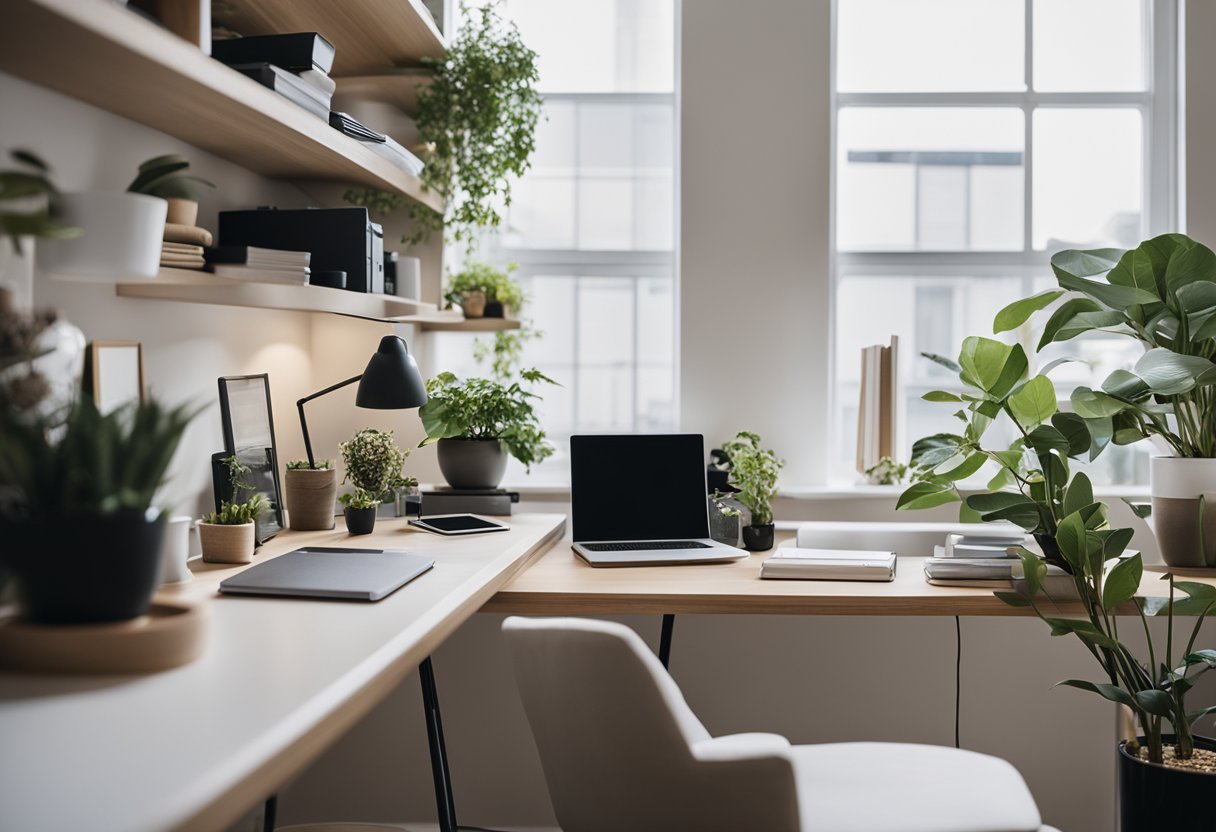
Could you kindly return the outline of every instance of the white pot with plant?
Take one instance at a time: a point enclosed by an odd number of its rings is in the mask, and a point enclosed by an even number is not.
[[[355,489],[339,498],[343,505],[348,532],[352,534],[367,534],[373,530],[378,506],[382,502],[395,499],[397,489],[417,486],[417,479],[403,475],[403,468],[410,451],[399,448],[395,441],[393,431],[382,431],[369,427],[361,430],[348,441],[339,445],[345,469],[344,483],[350,483]]]
[[[215,563],[243,564],[252,562],[256,547],[255,523],[258,518],[269,506],[267,498],[247,484],[244,478],[251,470],[232,455],[225,461],[229,471],[233,497],[233,501],[223,501],[219,511],[205,515],[198,525],[203,561]]]
[[[1019,328],[1033,313],[1062,299],[1046,323],[1038,348],[1096,330],[1138,339],[1146,351],[1130,370],[1116,369],[1097,390],[1079,386],[1071,394],[1072,410],[1086,421],[1094,438],[1091,459],[1110,444],[1125,445],[1148,439],[1163,453],[1150,461],[1153,526],[1164,562],[1174,567],[1216,567],[1216,511],[1205,511],[1205,504],[1216,501],[1216,253],[1182,234],[1168,234],[1143,242],[1135,250],[1062,251],[1050,259],[1060,287],[1008,305],[996,318],[995,332]]]
[[[505,473],[508,455],[530,468],[555,452],[541,427],[533,405],[540,397],[529,388],[540,382],[557,384],[534,368],[521,371],[520,380],[507,384],[490,379],[470,378],[462,381],[448,371],[427,381],[428,402],[419,409],[419,416],[427,433],[423,445],[438,442],[438,461],[444,477],[452,488],[485,489],[498,487]]]
[[[191,226],[196,224],[200,199],[206,192],[215,188],[213,183],[187,173],[189,161],[176,153],[151,158],[140,165],[136,177],[128,187],[128,192],[148,195],[165,199],[167,203],[167,222]]]
[[[337,498],[337,473],[331,460],[319,460],[312,465],[306,460],[292,460],[287,463],[284,484],[284,500],[290,528],[297,531],[330,530],[335,526],[335,506]]]
[[[742,530],[743,547],[750,551],[765,551],[773,548],[775,531],[772,502],[776,495],[779,472],[785,463],[770,450],[762,447],[760,436],[752,432],[740,431],[735,438],[722,445],[720,464],[728,473],[728,483],[737,490],[731,495],[716,493],[719,509],[725,516],[740,516],[742,512],[721,502],[721,498],[729,496],[744,506],[748,513],[748,519]]]

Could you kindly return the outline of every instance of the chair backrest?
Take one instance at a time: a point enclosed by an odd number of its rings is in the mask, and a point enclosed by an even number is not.
[[[698,754],[698,748],[714,744],[706,730],[687,705],[677,685],[635,632],[619,624],[593,620],[508,618],[503,625],[513,657],[519,689],[542,762],[555,812],[564,832],[670,832],[674,830],[728,832],[751,829],[779,832],[799,830],[797,794],[790,758],[773,749],[751,756]]]

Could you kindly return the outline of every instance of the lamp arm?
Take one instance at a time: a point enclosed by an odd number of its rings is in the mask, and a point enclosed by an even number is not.
[[[297,401],[297,405],[307,457],[310,469],[315,468],[315,462],[305,415],[304,405],[308,402],[355,383],[362,379],[362,373],[316,392]]]

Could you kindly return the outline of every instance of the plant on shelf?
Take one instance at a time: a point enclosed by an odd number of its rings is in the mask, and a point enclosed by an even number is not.
[[[1201,534],[1199,507],[1201,494],[1216,492],[1216,253],[1182,234],[1167,234],[1145,241],[1131,251],[1109,249],[1060,251],[1050,259],[1059,287],[1010,304],[996,316],[995,333],[1018,328],[1037,312],[1057,303],[1045,324],[1038,348],[1098,331],[1138,340],[1145,351],[1132,368],[1114,370],[1096,390],[1081,385],[1071,392],[1071,408],[1100,440],[1094,455],[1108,444],[1125,445],[1149,438],[1166,454],[1151,459],[1153,500],[1157,534],[1163,558],[1173,567],[1216,566],[1216,516],[1208,516]]]
[[[422,444],[437,442],[440,467],[449,484],[455,488],[495,488],[503,480],[508,454],[529,468],[550,456],[555,449],[547,440],[534,408],[541,397],[526,386],[557,383],[534,368],[520,371],[519,380],[510,383],[482,378],[459,379],[450,372],[441,373],[427,381],[428,402],[418,411],[428,438]]]
[[[908,477],[911,470],[909,466],[899,462],[891,456],[883,456],[876,464],[865,471],[864,475],[868,484],[873,485],[899,485]]]
[[[374,526],[377,505],[382,502],[395,499],[397,489],[417,486],[417,479],[403,475],[403,468],[410,451],[398,448],[392,431],[382,431],[369,427],[361,430],[350,440],[339,445],[346,471],[343,481],[354,486],[354,494],[345,494],[340,499],[344,507],[344,514],[349,531],[353,534],[369,533]]]
[[[50,178],[50,168],[40,157],[26,150],[14,150],[9,154],[18,167],[0,172],[0,234],[7,239],[19,257],[23,254],[21,241],[23,237],[52,238],[69,238],[81,234],[81,229],[64,225],[51,218],[49,210],[49,198],[59,192]]]
[[[733,439],[723,444],[721,449],[724,460],[717,464],[726,466],[729,484],[737,490],[730,496],[745,507],[750,514],[750,521],[742,530],[744,547],[751,551],[764,551],[772,548],[774,536],[772,501],[776,497],[779,472],[785,463],[770,450],[763,447],[761,437],[753,432],[740,431]],[[738,516],[739,511],[719,503],[719,510],[726,516]],[[727,496],[715,493],[715,497]]]
[[[524,346],[528,341],[542,338],[543,333],[524,323],[519,330],[495,332],[492,340],[488,343],[480,338],[475,339],[473,347],[473,358],[479,365],[489,363],[492,379],[505,382],[520,371]]]
[[[514,262],[501,271],[486,263],[467,263],[462,270],[450,276],[444,298],[449,304],[462,306],[466,317],[504,317],[511,313],[518,315],[524,305],[526,298],[520,286],[511,276],[518,267]]]
[[[66,412],[40,413],[16,407],[0,388],[0,540],[0,563],[15,579],[23,615],[40,623],[85,623],[128,619],[146,612],[158,575],[165,518],[153,505],[186,428],[199,410],[190,405],[168,408],[154,400],[102,414],[90,397],[79,396]]]
[[[140,165],[136,176],[127,189],[129,193],[138,193],[165,199],[169,204],[167,221],[192,226],[197,221],[198,203],[207,191],[216,188],[213,183],[185,172],[190,163],[185,157],[175,154],[168,154],[149,159]]]
[[[234,455],[224,460],[229,476],[232,499],[221,501],[220,510],[204,515],[200,522],[199,529],[203,559],[208,562],[225,563],[246,563],[251,562],[256,546],[255,522],[269,507],[269,500],[245,479],[252,471]]]

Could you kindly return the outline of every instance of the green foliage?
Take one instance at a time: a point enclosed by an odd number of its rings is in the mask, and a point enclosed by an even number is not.
[[[459,379],[448,371],[427,381],[428,401],[418,412],[427,434],[424,444],[446,438],[483,439],[498,439],[504,450],[529,468],[550,456],[554,451],[541,427],[533,405],[541,398],[521,384],[535,385],[540,382],[557,383],[533,368],[520,372],[520,381],[509,383],[480,378]]]
[[[447,204],[446,225],[453,239],[472,241],[476,228],[497,228],[501,222],[499,211],[511,203],[511,180],[527,172],[535,145],[535,133],[543,101],[535,87],[538,81],[537,54],[523,43],[514,24],[499,17],[497,2],[490,2],[479,8],[461,7],[467,18],[441,60],[423,59],[435,71],[431,83],[419,91],[416,121],[422,141],[431,146],[421,177],[425,186],[443,196]],[[419,229],[409,241],[416,242],[444,226],[444,218],[420,203],[412,202],[409,213]]]
[[[189,166],[189,161],[176,153],[151,158],[140,165],[136,177],[127,188],[128,192],[145,194],[166,199],[175,198],[198,202],[206,191],[214,189],[215,185],[209,181],[184,173]]]
[[[204,515],[201,522],[222,525],[242,525],[255,522],[270,506],[268,499],[245,479],[252,472],[249,467],[240,462],[236,455],[231,455],[223,461],[229,472],[229,480],[233,497],[232,501],[222,501],[220,511]]]
[[[725,460],[721,463],[729,473],[729,483],[739,491],[731,495],[751,512],[751,526],[766,525],[773,522],[772,500],[776,495],[779,472],[785,463],[770,450],[762,447],[760,436],[752,432],[740,431],[733,439],[723,444],[722,450]],[[738,513],[719,505],[720,510],[728,516]]]
[[[329,459],[322,460],[318,460],[311,465],[306,459],[289,460],[286,464],[287,470],[329,470],[333,468],[333,461]]]
[[[187,425],[201,409],[189,405],[167,408],[154,400],[141,405],[122,408],[103,416],[90,397],[81,396],[66,415],[39,416],[17,409],[0,397],[0,515],[9,519],[54,518],[83,513],[108,514],[125,510],[146,510],[151,506]]]
[[[517,264],[509,263],[505,271],[499,270],[486,263],[475,262],[467,264],[460,272],[450,276],[445,298],[450,303],[459,305],[463,292],[480,291],[484,293],[488,302],[498,301],[509,307],[517,314],[522,310],[526,299],[522,289],[511,276],[518,268]]]
[[[0,171],[0,236],[8,237],[17,253],[22,255],[21,236],[31,236],[41,238],[69,238],[80,235],[81,229],[61,225],[50,218],[48,199],[59,192],[50,178],[50,169],[43,160],[29,151],[13,150],[10,155],[18,167],[14,169]]]
[[[340,449],[346,470],[343,482],[350,482],[357,489],[368,493],[380,500],[391,494],[395,489],[417,485],[417,479],[403,476],[403,468],[410,451],[398,447],[395,441],[393,431],[382,431],[372,428],[363,428],[348,442],[340,443]]]
[[[527,341],[542,338],[542,333],[525,323],[519,330],[499,331],[495,333],[491,342],[487,344],[483,339],[478,338],[474,340],[473,356],[479,365],[489,360],[492,378],[504,383],[519,371],[524,347]]]
[[[1161,438],[1178,457],[1216,458],[1216,253],[1182,234],[1167,234],[1145,241],[1129,252],[1112,249],[1059,251],[1050,261],[1060,287],[1069,294],[1047,320],[1038,348],[1097,330],[1137,339],[1147,350],[1132,370],[1116,370],[1103,382],[1099,391],[1079,387],[1072,397],[1073,408],[1087,421],[1091,433],[1109,438],[1094,450],[1098,454],[1108,443],[1129,444],[1151,436]],[[997,314],[996,331],[1015,328],[1063,293],[1053,290],[1010,305]]]
[[[353,492],[342,494],[339,498],[339,502],[345,507],[357,510],[363,510],[375,508],[380,505],[381,500],[375,496],[372,492],[356,487]]]
[[[909,466],[899,462],[890,456],[884,456],[877,463],[864,472],[867,482],[873,485],[893,485],[900,484],[908,477],[911,470]]]

